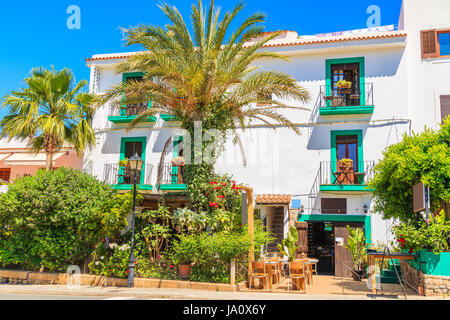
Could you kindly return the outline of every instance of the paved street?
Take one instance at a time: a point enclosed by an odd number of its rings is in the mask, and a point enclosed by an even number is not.
[[[182,289],[157,289],[102,287],[81,287],[77,289],[71,289],[63,285],[0,285],[0,300],[128,300],[139,299],[146,300],[175,299],[179,300],[183,299],[196,300],[375,300],[364,294],[324,294],[308,295],[295,293],[263,292],[219,292],[202,290]],[[434,297],[408,296],[407,300],[426,300],[431,299],[442,300],[442,297]],[[404,300],[403,296],[399,295],[397,300]],[[378,296],[377,300],[384,299]],[[391,300],[393,298],[384,298]]]

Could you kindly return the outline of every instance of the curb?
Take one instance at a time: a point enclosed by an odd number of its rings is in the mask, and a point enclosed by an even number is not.
[[[76,274],[72,275],[64,273],[55,273],[35,272],[11,270],[0,270],[0,283],[6,280],[10,283],[15,284],[50,284],[69,285],[75,282],[81,286],[98,287],[127,287],[127,279],[99,276],[87,274]],[[177,280],[169,280],[145,278],[134,278],[134,288],[154,288],[177,289],[183,289],[206,290],[221,292],[235,292],[240,290],[240,285],[236,285],[217,283],[198,282]]]

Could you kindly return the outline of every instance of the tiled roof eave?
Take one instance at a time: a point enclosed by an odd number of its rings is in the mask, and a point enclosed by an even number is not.
[[[261,194],[263,195],[258,195],[255,200],[256,204],[289,204],[291,200],[291,199],[290,195],[285,195],[267,194]]]
[[[263,48],[282,47],[288,47],[308,45],[328,43],[344,42],[357,41],[364,41],[377,39],[390,38],[404,38],[408,35],[404,32],[396,32],[391,33],[371,34],[362,35],[348,36],[324,37],[323,39],[319,38],[308,40],[297,39],[280,42],[270,42],[263,46]],[[136,53],[129,53],[127,54],[120,54],[111,56],[97,57],[89,58],[85,59],[87,63],[94,61],[114,60],[127,58]],[[249,45],[243,46],[248,47]]]

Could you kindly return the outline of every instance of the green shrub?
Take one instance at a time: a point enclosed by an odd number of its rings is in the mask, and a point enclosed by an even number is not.
[[[118,195],[112,188],[89,175],[76,170],[62,167],[54,171],[40,170],[33,176],[23,177],[10,184],[8,191],[0,196],[0,265],[17,265],[27,270],[46,269],[53,271],[65,271],[69,265],[79,265],[89,257],[95,246],[104,236],[114,236],[127,225],[126,217],[131,209],[131,203],[129,195]]]
[[[429,225],[427,226],[425,221],[418,221],[416,225],[404,223],[394,227],[393,231],[402,249],[409,249],[410,252],[417,251],[424,249],[430,250],[437,254],[441,252],[447,251],[450,249],[446,239],[450,236],[450,221],[445,218],[444,210],[440,210],[442,211],[435,217],[436,221],[433,218],[429,219]]]
[[[211,234],[205,232],[197,234],[179,236],[179,241],[172,244],[172,260],[175,265],[193,263],[193,269],[190,278],[193,281],[201,281],[229,283],[229,276],[231,259],[233,259],[238,263],[246,263],[251,243],[248,233],[247,225],[231,232],[223,231]],[[258,222],[255,223],[254,242],[255,255],[259,250],[260,246],[273,241],[273,237],[268,232],[264,231],[262,225]]]

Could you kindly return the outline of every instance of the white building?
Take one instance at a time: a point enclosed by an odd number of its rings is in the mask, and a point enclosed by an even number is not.
[[[264,49],[284,54],[290,58],[290,62],[278,61],[258,61],[261,69],[280,70],[290,74],[311,93],[312,101],[304,105],[293,100],[291,104],[309,108],[310,111],[291,111],[284,113],[302,130],[300,137],[285,127],[279,126],[276,131],[263,125],[257,125],[241,134],[246,153],[245,166],[238,146],[229,142],[216,167],[217,171],[233,174],[236,180],[253,187],[257,205],[268,226],[281,238],[295,220],[300,229],[305,228],[302,250],[321,259],[319,271],[348,276],[351,260],[346,249],[334,243],[347,236],[345,225],[362,227],[371,242],[390,240],[391,221],[383,221],[379,215],[371,213],[371,192],[365,187],[372,174],[373,165],[382,157],[382,151],[389,145],[401,141],[403,135],[422,130],[426,126],[436,128],[442,117],[450,112],[450,56],[447,37],[450,29],[450,1],[437,0],[430,6],[419,0],[405,0],[400,15],[398,28],[388,27],[365,30],[356,30],[332,35],[300,36],[295,31],[287,31],[267,44]],[[171,167],[169,160],[178,155],[179,140],[172,141],[166,159],[167,163],[161,183],[157,183],[157,168],[165,143],[177,126],[177,122],[166,114],[149,119],[127,134],[125,129],[137,107],[114,111],[108,104],[98,110],[92,123],[97,135],[97,145],[85,159],[85,165],[93,175],[124,190],[131,189],[129,178],[119,174],[118,161],[137,152],[145,159],[144,171],[140,178],[140,189],[147,201],[146,206],[153,207],[161,193],[183,191],[185,187],[175,168]],[[113,66],[133,53],[95,55],[86,61],[91,70],[91,90],[98,94],[104,93],[112,86],[140,74],[116,74]],[[341,79],[350,80],[353,86],[350,90],[337,89],[336,82]],[[353,160],[353,171],[341,168],[339,160],[349,158]],[[182,197],[175,197],[173,201],[183,201]],[[435,39],[432,46],[426,39]],[[438,31],[422,33],[434,29]]]

